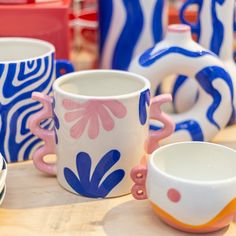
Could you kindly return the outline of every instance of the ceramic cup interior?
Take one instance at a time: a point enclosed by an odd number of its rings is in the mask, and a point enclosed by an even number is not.
[[[154,168],[161,173],[169,176],[169,177],[181,179],[185,181],[198,181],[202,183],[212,181],[226,181],[236,177],[236,152],[229,148],[220,145],[208,143],[198,142],[188,142],[186,143],[180,143],[168,145],[161,148],[155,152],[151,159],[151,162]]]
[[[150,86],[149,81],[143,77],[132,73],[119,71],[103,70],[94,70],[92,71],[78,72],[65,75],[55,81],[54,86],[54,90],[58,90],[62,93],[72,96],[85,96],[101,98],[107,97],[120,96],[129,96],[135,94],[139,95],[140,91],[148,89]]]
[[[48,54],[50,54],[55,51],[54,46],[51,44],[41,40],[24,38],[6,38],[2,37],[4,38],[0,38],[0,62],[13,61],[22,61],[30,59],[36,59],[36,58],[45,56]]]

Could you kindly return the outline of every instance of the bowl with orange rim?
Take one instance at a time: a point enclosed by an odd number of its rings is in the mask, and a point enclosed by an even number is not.
[[[131,177],[135,183],[131,191],[134,198],[138,200],[148,199],[150,202],[155,213],[166,223],[177,229],[188,232],[199,233],[206,233],[216,231],[229,225],[236,213],[236,151],[220,145],[204,142],[182,142],[164,146],[158,149],[151,154],[146,165],[141,165],[132,169],[131,173]]]

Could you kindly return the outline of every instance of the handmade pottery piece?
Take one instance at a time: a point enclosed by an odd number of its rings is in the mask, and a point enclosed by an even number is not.
[[[133,61],[128,71],[134,72],[147,77],[151,82],[151,94],[154,94],[157,87],[167,76],[175,74],[186,74],[191,78],[195,78],[195,83],[198,84],[199,92],[198,100],[192,109],[184,113],[170,115],[176,123],[175,133],[161,143],[169,143],[179,141],[207,141],[214,137],[228,122],[231,116],[233,109],[233,98],[234,94],[232,80],[224,65],[215,54],[207,50],[192,40],[191,36],[190,27],[186,25],[169,25],[167,34],[164,40],[152,48],[149,49]],[[157,130],[161,127],[160,123],[151,120],[151,130]],[[185,98],[190,99],[186,91]],[[187,92],[191,94],[191,89]]]
[[[74,193],[93,198],[102,198],[119,196],[130,193],[132,182],[129,175],[132,166],[137,165],[145,153],[145,145],[149,153],[156,149],[159,140],[169,135],[173,132],[174,128],[173,122],[160,110],[160,106],[164,103],[171,101],[171,95],[165,95],[153,98],[150,102],[150,84],[148,80],[141,76],[127,72],[117,71],[95,70],[69,74],[60,78],[54,82],[53,88],[54,92],[54,99],[40,93],[33,93],[33,99],[44,103],[44,109],[30,118],[29,126],[32,132],[45,141],[45,145],[37,150],[33,155],[33,160],[36,167],[43,172],[55,175],[56,173],[59,182],[64,188]],[[148,128],[149,110],[151,118],[160,120],[164,125],[163,130],[157,131],[151,131],[148,136]],[[40,124],[43,120],[53,116],[55,125],[54,131],[50,131],[40,128]],[[57,164],[48,164],[44,162],[43,157],[50,153],[57,153]]]
[[[0,38],[0,101],[1,105],[0,112],[1,121],[0,134],[0,151],[7,161],[8,162],[16,162],[30,159],[33,150],[42,144],[41,140],[34,136],[28,129],[27,124],[29,116],[41,109],[42,105],[36,102],[31,99],[31,93],[35,91],[42,92],[49,94],[52,89],[52,84],[55,78],[55,71],[58,76],[64,73],[73,71],[73,66],[66,61],[60,61],[56,62],[56,71],[55,68],[55,62],[54,58],[55,50],[53,45],[49,43],[40,40],[23,38]],[[50,119],[42,124],[45,127],[49,127],[51,122]]]
[[[148,198],[156,214],[166,223],[178,229],[189,232],[200,233],[206,233],[218,230],[230,224],[236,213],[236,176],[235,172],[236,160],[236,152],[226,147],[214,144],[201,142],[186,142],[167,145],[158,149],[149,157],[147,166],[137,166],[131,171],[131,176],[135,184],[132,189],[132,193],[135,199],[142,200]]]
[[[104,69],[112,69],[127,70],[132,59],[137,55],[161,40],[162,40],[166,28],[168,15],[167,10],[167,5],[168,1],[164,0],[126,0],[122,1],[118,0],[99,0],[99,11],[100,33],[100,66]]]
[[[234,31],[233,27],[234,23],[234,8],[235,0],[225,0],[221,1],[217,0],[187,0],[182,6],[180,13],[180,18],[183,24],[187,24],[191,27],[191,31],[198,36],[198,42],[205,48],[210,50],[216,54],[224,63],[227,70],[232,77],[234,86],[236,82],[236,66],[234,60]],[[176,81],[174,85],[173,92],[173,98],[176,112],[183,112],[191,108],[196,101],[197,94],[198,92],[198,88],[194,80],[188,79],[188,76],[180,76]],[[185,19],[185,13],[188,7],[194,4],[198,4],[198,19],[196,24],[192,24]],[[183,99],[183,95],[187,92],[187,95]],[[236,99],[234,103],[236,107]],[[191,94],[188,92],[191,91]]]

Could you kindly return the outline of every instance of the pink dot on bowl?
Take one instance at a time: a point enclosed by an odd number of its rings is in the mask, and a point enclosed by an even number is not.
[[[172,188],[168,190],[167,195],[169,199],[169,200],[175,203],[179,202],[181,198],[181,195],[179,191],[175,189]]]

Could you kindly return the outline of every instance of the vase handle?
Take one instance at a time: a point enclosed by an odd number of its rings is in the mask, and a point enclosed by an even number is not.
[[[41,128],[40,123],[46,119],[52,118],[53,117],[52,106],[52,97],[48,96],[41,93],[35,92],[31,95],[33,100],[41,102],[43,105],[43,109],[38,112],[30,117],[29,120],[29,128],[32,133],[36,136],[41,139],[45,142],[44,146],[38,148],[33,154],[33,160],[34,164],[38,170],[47,174],[52,175],[56,175],[56,165],[47,163],[43,160],[44,156],[45,156],[49,154],[55,154],[55,135],[54,131],[46,130]]]

